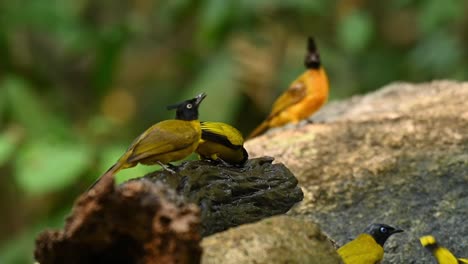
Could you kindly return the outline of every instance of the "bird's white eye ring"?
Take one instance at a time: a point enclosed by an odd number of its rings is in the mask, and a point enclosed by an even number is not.
[[[381,233],[387,233],[387,229],[385,227],[381,227],[380,230]]]
[[[192,108],[192,104],[187,104],[186,107],[187,109],[191,109]]]

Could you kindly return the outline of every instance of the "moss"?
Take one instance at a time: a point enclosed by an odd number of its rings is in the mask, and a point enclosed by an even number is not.
[[[297,186],[298,182],[292,173],[282,164],[272,164],[273,158],[264,157],[250,160],[242,167],[227,167],[223,165],[205,161],[189,161],[176,168],[176,175],[165,171],[154,172],[144,177],[154,182],[162,181],[168,183],[190,202],[197,204],[201,208],[202,222],[202,234],[207,235],[224,230],[231,227],[246,223],[251,223],[270,216],[286,213],[292,206],[303,199],[302,190]]]

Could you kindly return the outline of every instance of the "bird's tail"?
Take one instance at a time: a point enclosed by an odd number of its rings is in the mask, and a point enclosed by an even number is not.
[[[264,121],[261,124],[253,130],[247,138],[247,139],[251,139],[260,135],[266,132],[269,128],[269,121],[268,119]]]
[[[103,174],[89,187],[87,191],[89,191],[95,187],[99,182],[103,182],[103,181],[107,182],[107,179],[113,178],[113,177],[121,168],[122,167],[120,162],[118,162],[113,165]]]

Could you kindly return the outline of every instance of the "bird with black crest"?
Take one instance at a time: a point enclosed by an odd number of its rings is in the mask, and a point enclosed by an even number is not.
[[[174,171],[166,164],[183,159],[195,151],[201,138],[201,129],[198,114],[198,109],[201,103],[206,96],[204,92],[193,98],[167,107],[167,110],[176,109],[176,118],[162,121],[150,127],[134,140],[130,146],[114,165],[109,168],[89,189],[93,188],[103,177],[112,177],[120,170],[133,167],[139,164],[149,165],[158,164],[164,169],[174,174]]]

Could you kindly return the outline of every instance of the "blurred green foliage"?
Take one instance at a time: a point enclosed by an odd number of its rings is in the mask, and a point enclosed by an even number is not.
[[[174,113],[165,110],[165,106],[193,96],[202,91],[209,95],[200,109],[201,119],[231,123],[247,134],[266,115],[273,101],[303,69],[302,65],[307,36],[315,36],[331,82],[331,100],[371,91],[393,81],[429,81],[435,79],[450,79],[465,80],[468,76],[467,44],[468,38],[468,2],[463,0],[395,0],[389,1],[339,0],[248,1],[186,0],[162,1],[141,0],[133,1],[65,1],[55,0],[19,1],[0,1],[0,202],[0,263],[32,263],[34,237],[44,228],[61,226],[75,197],[84,190],[121,155],[133,138],[155,122],[173,117]],[[139,166],[119,173],[119,181],[151,171],[154,167]]]

